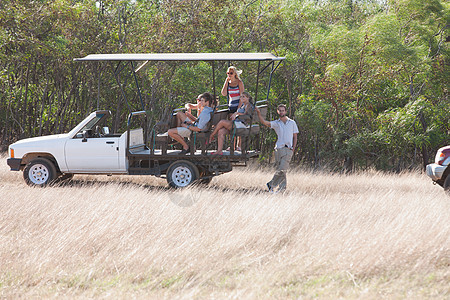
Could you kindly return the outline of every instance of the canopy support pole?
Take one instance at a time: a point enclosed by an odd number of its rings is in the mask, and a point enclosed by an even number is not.
[[[212,68],[213,84],[213,92],[214,102],[216,99],[216,91],[215,76],[215,61],[212,61]],[[218,106],[218,103],[217,104]]]
[[[258,68],[256,82],[255,101],[254,99],[255,105],[256,105],[258,94],[259,81],[260,71],[260,67],[261,63],[262,62],[258,61]]]
[[[272,63],[272,69],[270,73],[268,86],[267,91],[267,97],[266,95],[267,100],[269,99],[270,87],[271,87],[272,77],[274,70],[274,63]]]
[[[117,66],[114,71],[114,76],[117,84],[119,85],[121,92],[122,97],[125,101],[127,105],[130,114],[132,112],[131,108],[128,102],[128,100],[123,89],[123,87],[118,76],[119,73],[116,72],[118,69],[121,63],[121,61],[119,61]],[[120,72],[123,68],[122,68],[118,71]],[[113,67],[112,63],[111,62],[111,67]]]
[[[131,71],[133,75],[137,89],[141,104],[142,111],[145,111],[145,109],[144,105],[140,88],[137,78],[136,73],[134,70],[134,65],[133,61],[130,61],[131,69]]]

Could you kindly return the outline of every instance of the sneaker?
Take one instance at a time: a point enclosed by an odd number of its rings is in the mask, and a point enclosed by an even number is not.
[[[168,132],[166,132],[164,133],[159,134],[156,136],[160,137],[163,137],[168,136]]]
[[[181,155],[185,155],[189,153],[190,153],[190,149],[188,148],[189,149],[184,149],[178,154]]]

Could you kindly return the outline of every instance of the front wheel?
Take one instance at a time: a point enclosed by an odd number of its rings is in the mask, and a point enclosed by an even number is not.
[[[46,186],[54,181],[56,177],[57,173],[56,169],[53,163],[49,160],[45,158],[37,158],[30,161],[25,168],[23,173],[24,179],[27,184],[31,186],[37,186],[42,187]]]
[[[199,178],[199,172],[197,167],[192,163],[188,161],[184,160],[173,162],[168,169],[167,175],[167,179],[168,183],[171,187],[178,188],[183,188],[191,184]]]

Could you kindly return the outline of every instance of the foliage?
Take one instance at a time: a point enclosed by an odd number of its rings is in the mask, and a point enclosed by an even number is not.
[[[0,144],[6,145],[20,138],[68,131],[88,113],[96,109],[110,109],[114,115],[113,130],[119,130],[129,110],[121,95],[121,89],[114,78],[110,64],[73,62],[74,58],[92,53],[187,52],[270,52],[287,57],[273,77],[271,89],[267,96],[263,88],[268,83],[266,79],[260,80],[256,96],[256,71],[258,67],[256,63],[236,63],[237,67],[244,70],[243,78],[246,89],[260,100],[268,97],[271,109],[269,117],[274,119],[276,103],[288,104],[290,115],[295,117],[300,129],[299,148],[294,160],[317,167],[326,165],[339,170],[372,167],[393,170],[415,167],[429,161],[436,149],[450,142],[449,135],[448,65],[449,3],[440,0],[334,1],[303,0],[299,1],[247,0],[239,2],[210,0],[133,1],[123,0],[34,1],[4,0],[0,5]],[[213,87],[210,62],[177,64],[165,62],[149,64],[137,76],[142,89],[142,101],[153,125],[169,107],[177,107],[206,91],[220,93],[227,64],[216,64],[215,83]],[[140,109],[140,101],[133,89],[134,79],[130,70],[137,67],[126,65],[122,80],[124,92],[132,99],[130,109]],[[270,154],[275,136],[265,131],[262,146],[264,158]]]

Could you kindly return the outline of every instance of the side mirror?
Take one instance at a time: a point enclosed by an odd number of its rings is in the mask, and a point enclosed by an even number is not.
[[[107,127],[103,127],[103,134],[105,135],[109,135],[110,131],[109,133],[109,128]]]

